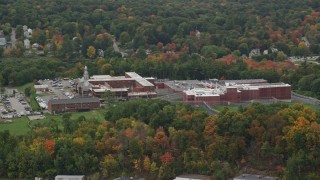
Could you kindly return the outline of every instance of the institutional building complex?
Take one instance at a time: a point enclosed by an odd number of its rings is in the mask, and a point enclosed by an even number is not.
[[[84,78],[80,79],[77,86],[77,90],[80,95],[87,95],[92,96],[101,97],[107,93],[107,92],[111,92],[116,97],[128,99],[132,98],[145,97],[154,97],[158,94],[155,91],[154,78],[144,78],[134,72],[126,72],[124,76],[97,75],[92,76],[90,79],[86,68],[85,66]]]
[[[276,100],[291,101],[291,87],[289,84],[281,83],[269,83],[263,79],[234,80],[222,80],[212,79],[214,80],[200,81],[196,80],[174,81],[167,81],[156,84],[162,88],[171,90],[174,92],[181,92],[183,95],[183,101],[189,103],[200,103],[205,102],[211,105],[219,105],[229,103],[237,103],[255,100],[264,100],[271,99]]]
[[[187,103],[199,104],[205,102],[209,105],[222,105],[224,104],[246,102],[254,100],[278,100],[291,101],[291,87],[289,84],[281,83],[269,83],[263,79],[231,80],[222,80],[212,79],[204,81],[192,80],[171,81],[169,80],[157,80],[156,83],[154,78],[144,78],[134,72],[127,72],[122,76],[99,75],[95,75],[89,78],[89,74],[85,66],[83,77],[76,83],[76,90],[80,96],[78,98],[70,99],[53,99],[48,102],[48,110],[52,113],[57,113],[61,112],[85,110],[100,107],[100,101],[105,96],[110,95],[121,99],[146,98],[156,97],[158,92],[162,89],[166,91],[168,96],[174,97],[175,101],[180,99]]]

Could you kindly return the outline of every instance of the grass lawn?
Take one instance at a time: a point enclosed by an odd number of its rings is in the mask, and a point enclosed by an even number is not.
[[[3,131],[8,130],[13,134],[17,135],[21,135],[25,134],[30,131],[30,129],[28,125],[28,118],[25,116],[21,118],[15,118],[13,122],[12,123],[8,123],[0,124],[0,131]],[[98,109],[98,110],[94,110],[86,112],[73,112],[71,116],[72,119],[76,119],[80,117],[80,116],[84,116],[86,119],[90,119],[94,118],[101,122],[105,121],[104,116],[105,109]],[[41,120],[35,120],[31,122],[31,126],[32,124],[43,123],[47,122],[51,119],[54,119],[61,123],[63,114],[56,115],[46,114],[46,118]]]
[[[315,111],[320,111],[320,106],[308,104],[304,104],[305,106]]]
[[[0,131],[2,131],[9,130],[11,134],[17,135],[21,135],[25,134],[30,131],[30,129],[28,125],[28,118],[24,116],[25,117],[19,118],[15,118],[12,123],[6,123],[0,124]]]
[[[71,115],[71,119],[77,119],[81,116],[83,116],[87,119],[96,119],[100,122],[105,122],[104,115],[105,110],[103,109],[99,109],[97,110],[93,110],[86,112],[72,112]],[[46,118],[41,120],[35,120],[31,122],[31,126],[32,124],[41,123],[45,123],[49,121],[51,119],[53,119],[61,123],[63,114],[53,115],[49,114],[45,114]]]
[[[239,105],[226,105],[228,106],[222,105],[216,105],[218,106],[213,106],[213,109],[220,111],[222,111],[226,108],[227,108],[231,111],[238,111],[238,109]]]
[[[29,87],[31,87],[31,90],[34,90],[34,83],[32,82],[30,83],[28,83],[24,85],[17,87],[17,89],[20,93],[24,93],[26,88]]]

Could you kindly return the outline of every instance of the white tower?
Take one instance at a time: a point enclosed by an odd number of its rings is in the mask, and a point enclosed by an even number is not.
[[[84,81],[88,81],[89,79],[89,74],[87,70],[87,66],[85,66],[84,70],[83,79]]]

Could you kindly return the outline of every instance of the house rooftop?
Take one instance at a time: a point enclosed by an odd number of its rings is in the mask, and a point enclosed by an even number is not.
[[[7,42],[5,38],[0,38],[0,46],[4,46],[8,43]]]

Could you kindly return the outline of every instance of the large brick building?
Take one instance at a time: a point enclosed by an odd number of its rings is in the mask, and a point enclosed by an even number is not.
[[[279,83],[269,83],[263,79],[255,79],[233,80],[224,80],[210,79],[202,81],[196,80],[159,80],[155,83],[158,89],[162,89],[171,93],[178,95],[181,95],[181,99],[185,102],[195,103],[199,103],[206,102],[207,104],[216,105],[220,104],[244,102],[254,100],[276,100],[274,99],[280,100],[291,101],[291,87],[289,84]]]
[[[87,97],[89,98],[84,98],[64,99],[53,99],[49,100],[48,104],[48,108],[49,112],[53,114],[57,113],[68,112],[83,111],[92,109],[96,108],[100,108],[100,102],[99,98],[91,98]]]
[[[148,97],[154,97],[157,95],[155,91],[154,78],[144,78],[134,72],[126,72],[124,76],[97,75],[92,76],[88,81],[91,85],[90,89],[93,95],[97,97],[102,97],[106,92],[110,92],[114,94],[115,96],[125,98]]]
[[[281,83],[256,83],[248,84],[240,83],[236,81],[229,81],[223,84],[217,84],[209,87],[199,88],[192,88],[183,91],[183,102],[198,102],[200,103],[205,102],[211,105],[218,105],[231,102],[234,103],[244,102],[254,100],[258,100],[273,99],[291,101],[291,87],[289,84]]]

